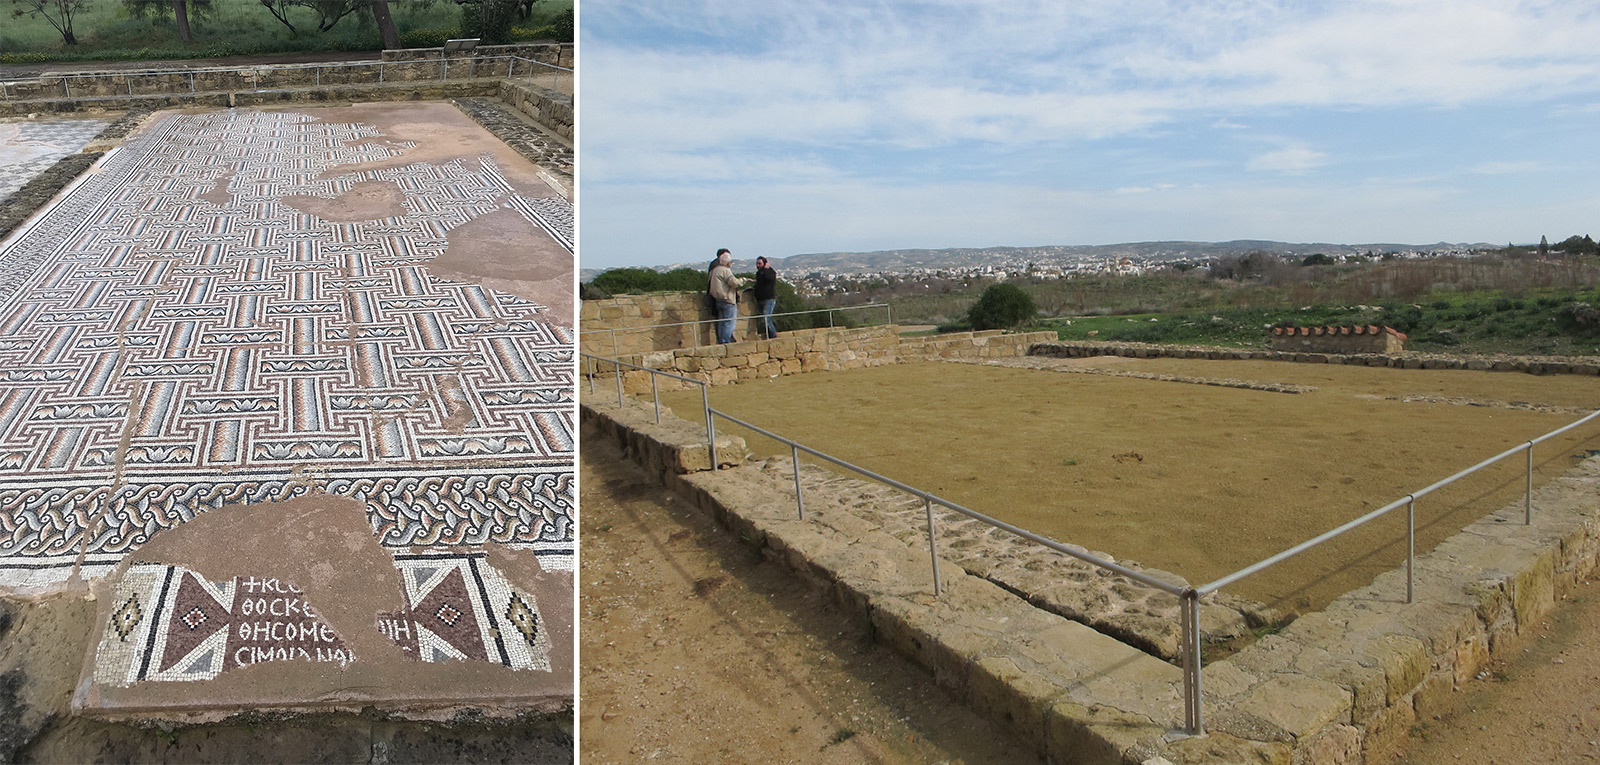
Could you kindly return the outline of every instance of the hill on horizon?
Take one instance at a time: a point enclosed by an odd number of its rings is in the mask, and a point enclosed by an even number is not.
[[[1437,255],[1495,248],[1501,245],[1438,242],[1424,245],[1389,243],[1341,244],[1329,243],[1294,243],[1265,240],[1234,240],[1223,242],[1161,241],[1094,245],[1053,245],[1022,247],[1001,246],[981,248],[901,249],[860,252],[800,253],[785,257],[767,256],[779,271],[802,273],[825,271],[842,274],[975,267],[991,264],[1023,265],[1030,262],[1045,265],[1069,265],[1082,262],[1126,257],[1148,262],[1198,261],[1257,251],[1301,257],[1313,254],[1342,255],[1395,252]],[[708,259],[647,267],[661,272],[683,267],[703,269],[710,263]],[[754,258],[734,260],[735,271],[754,270]],[[579,274],[585,283],[607,269],[583,269]]]

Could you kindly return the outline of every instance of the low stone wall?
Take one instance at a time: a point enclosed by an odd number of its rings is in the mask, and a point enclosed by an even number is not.
[[[204,92],[157,96],[120,96],[0,102],[0,116],[21,116],[36,113],[67,113],[96,111],[153,110],[193,107],[224,108],[272,104],[365,101],[446,100],[456,98],[495,96],[498,92],[498,79],[476,79],[441,82],[403,82],[399,83],[331,86],[327,87],[263,91]]]
[[[92,72],[0,82],[0,115],[103,109],[160,108],[177,105],[217,105],[216,94],[236,95],[237,103],[263,103],[255,99],[273,91],[292,91],[309,93],[289,100],[355,99],[350,88],[370,88],[403,84],[439,84],[460,80],[494,80],[492,87],[455,91],[451,95],[498,95],[498,81],[514,74],[518,82],[538,66],[495,56],[513,55],[569,68],[573,67],[572,45],[541,45],[485,46],[471,54],[443,57],[442,48],[384,51],[382,58],[367,62],[339,62],[208,68]]]
[[[956,358],[980,359],[1018,357],[1051,333],[1005,334],[995,331],[926,337],[900,338],[897,324],[868,327],[800,330],[780,334],[777,338],[621,355],[623,363],[664,371],[718,385],[744,380],[776,377],[815,371],[852,369],[921,360]],[[652,384],[650,372],[624,368],[623,385],[625,393],[649,393]],[[599,375],[613,374],[613,366],[605,362],[585,362],[585,369]],[[680,389],[690,385],[670,378],[658,378],[655,385],[664,390]]]
[[[1040,343],[1029,349],[1028,355],[1067,358],[1106,356],[1157,358],[1264,360],[1354,365],[1412,369],[1460,369],[1486,371],[1513,371],[1539,375],[1568,374],[1600,376],[1600,359],[1593,357],[1456,356],[1409,352],[1394,354],[1350,354],[1287,352],[1283,351],[1108,342],[1050,340]]]
[[[570,69],[575,68],[575,45],[570,43],[559,44],[551,43],[517,43],[505,45],[483,45],[475,48],[472,55],[480,58],[496,56],[517,56]],[[444,54],[442,48],[404,48],[383,50],[380,58],[385,61],[439,61]]]
[[[1272,349],[1277,351],[1345,354],[1396,354],[1403,351],[1406,335],[1390,327],[1373,325],[1354,326],[1274,327],[1271,338]]]
[[[500,84],[498,95],[501,100],[527,115],[540,125],[572,143],[575,133],[575,119],[572,96],[523,81],[503,80]]]

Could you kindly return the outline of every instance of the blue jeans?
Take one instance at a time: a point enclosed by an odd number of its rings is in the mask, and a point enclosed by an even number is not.
[[[758,309],[763,318],[765,337],[769,339],[774,338],[777,334],[776,330],[771,317],[775,310],[776,298],[758,301]]]
[[[716,335],[718,344],[733,343],[734,325],[737,314],[737,305],[733,302],[715,301],[717,313]]]

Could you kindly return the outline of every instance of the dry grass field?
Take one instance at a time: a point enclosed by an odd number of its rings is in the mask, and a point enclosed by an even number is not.
[[[1600,380],[1590,377],[1374,368],[1264,362],[1097,358],[1063,364],[1165,374],[1318,386],[1314,392],[1291,394],[1117,377],[947,363],[920,363],[756,381],[712,389],[712,406],[844,459],[1040,533],[1204,583],[1260,560],[1508,448],[1571,422],[1600,404]],[[1232,586],[1227,591],[1293,610],[1313,609],[1404,561],[1405,515],[1400,512]],[[1524,460],[1518,456],[1418,501],[1418,551],[1426,551],[1465,524],[1522,496]],[[1592,423],[1537,448],[1535,484],[1565,472],[1586,450],[1600,448],[1600,425]],[[681,417],[701,422],[699,394],[677,393],[662,397]],[[788,454],[787,448],[745,432],[756,454]],[[1553,412],[1504,405],[1513,401],[1563,408]],[[1445,403],[1438,398],[1469,399],[1479,404]]]

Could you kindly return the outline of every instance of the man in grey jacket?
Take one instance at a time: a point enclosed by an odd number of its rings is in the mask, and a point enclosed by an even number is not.
[[[716,263],[710,270],[708,290],[716,311],[716,325],[717,342],[721,344],[734,342],[733,332],[737,313],[737,295],[745,280],[734,275],[731,269],[731,253],[727,248],[718,249]]]

